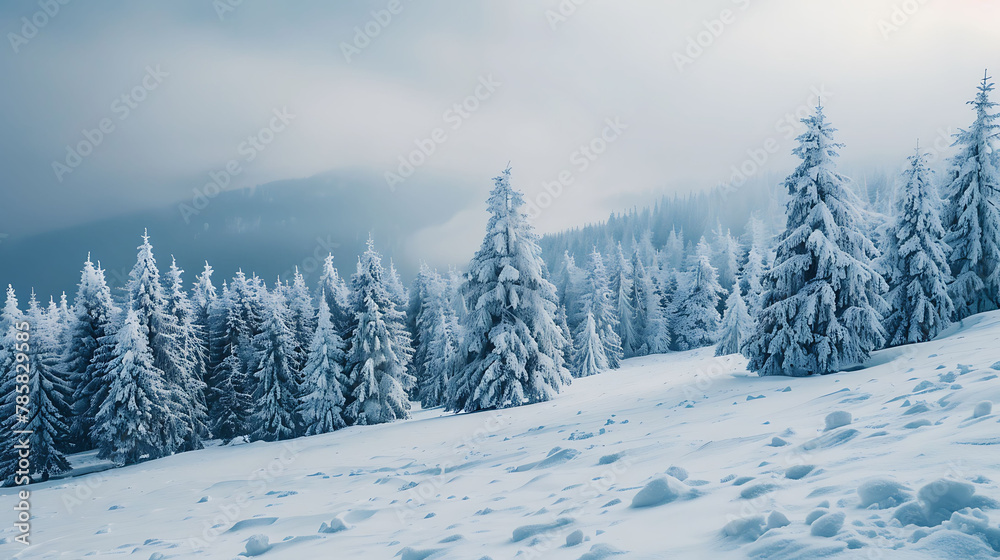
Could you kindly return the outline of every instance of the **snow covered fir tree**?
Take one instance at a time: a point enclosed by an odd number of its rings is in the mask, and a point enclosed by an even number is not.
[[[807,130],[798,137],[794,152],[803,163],[783,182],[791,197],[787,207],[787,226],[778,241],[773,267],[764,275],[765,290],[755,331],[745,348],[749,361],[749,369],[763,375],[781,375],[798,376],[828,373],[865,362],[872,351],[881,347],[886,338],[880,321],[887,310],[883,295],[888,287],[871,262],[880,254],[863,229],[860,201],[850,188],[848,179],[836,171],[835,159],[842,145],[833,141],[834,128],[827,122],[822,105],[803,121]]]
[[[536,236],[523,211],[523,195],[510,185],[510,168],[494,179],[495,185],[487,202],[490,215],[484,240],[469,266],[462,292],[469,308],[464,324],[464,335],[459,354],[465,362],[449,382],[449,410],[473,412],[486,409],[505,408],[549,400],[571,379],[563,361],[563,348],[568,342],[556,323],[557,302],[556,289],[547,278],[547,271]]]

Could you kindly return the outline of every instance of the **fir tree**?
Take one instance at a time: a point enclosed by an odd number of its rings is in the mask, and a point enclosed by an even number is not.
[[[667,240],[665,247],[665,256],[664,267],[670,269],[680,269],[683,264],[685,252],[684,249],[684,236],[683,231],[677,231],[676,228],[672,228]]]
[[[24,325],[23,314],[20,310],[14,289],[8,284],[4,308],[0,314],[0,446],[0,483],[5,486],[12,486],[16,484],[19,458],[19,442],[14,431],[23,429],[28,419],[18,407],[17,376],[24,373],[25,364],[23,359],[18,360],[16,350],[19,344],[30,343],[31,334],[30,325]]]
[[[577,354],[576,364],[581,364],[580,353],[583,349],[579,344],[583,332],[587,327],[587,315],[594,321],[594,328],[603,345],[603,353],[609,369],[618,369],[623,353],[621,340],[617,332],[618,324],[618,318],[615,311],[606,271],[601,254],[595,248],[589,257],[587,277],[584,283],[582,299],[583,320],[578,328],[575,345]],[[578,370],[573,372],[579,377],[583,372]]]
[[[674,342],[679,350],[687,350],[714,344],[718,333],[720,318],[718,308],[720,298],[725,292],[718,283],[718,276],[707,255],[703,254],[693,258],[689,268],[683,279],[673,306]]]
[[[73,411],[70,423],[70,437],[73,450],[86,450],[94,447],[90,435],[98,403],[93,402],[94,392],[99,384],[91,385],[92,375],[101,369],[100,359],[96,360],[101,339],[111,334],[113,319],[117,312],[114,306],[109,288],[105,280],[103,271],[92,263],[89,256],[84,264],[66,331],[66,340],[60,366],[63,378],[67,380],[72,393],[70,401]]]
[[[887,344],[891,346],[932,340],[949,322],[955,310],[947,289],[950,277],[947,259],[949,247],[943,240],[945,233],[939,218],[940,200],[925,162],[925,156],[918,149],[917,153],[909,159],[911,165],[905,173],[902,188],[897,198],[894,220],[885,237],[884,253],[879,262],[881,272],[891,288],[886,298],[891,311],[885,318],[883,324],[887,334]]]
[[[186,451],[203,448],[202,439],[209,436],[207,405],[206,401],[204,375],[206,359],[204,348],[203,332],[196,321],[196,313],[183,287],[182,272],[173,259],[166,275],[166,286],[163,309],[165,315],[164,328],[169,330],[163,340],[171,359],[168,367],[164,371],[169,390],[174,391],[176,400],[182,408],[186,425],[183,430],[185,436],[178,449]]]
[[[990,112],[998,105],[988,98],[995,86],[985,74],[975,99],[968,103],[975,108],[976,118],[971,127],[956,134],[954,145],[959,147],[959,153],[951,159],[951,171],[945,193],[949,202],[943,216],[947,231],[946,240],[951,248],[949,259],[954,281],[950,289],[958,320],[976,313],[997,309],[1000,304],[1000,178],[994,146],[1000,125],[995,124],[998,115]]]
[[[171,401],[163,381],[163,373],[156,368],[153,355],[148,345],[149,336],[134,303],[130,301],[123,325],[116,333],[113,356],[107,367],[108,395],[96,413],[93,437],[98,446],[98,458],[108,459],[121,466],[168,455],[171,451],[168,433],[170,429],[165,424],[169,422],[171,411],[165,404]]]
[[[613,254],[612,276],[610,285],[614,306],[614,313],[618,322],[616,330],[620,340],[624,357],[633,357],[638,355],[643,343],[641,339],[640,332],[635,326],[636,316],[635,304],[633,298],[633,272],[630,262],[625,258],[622,246],[618,243]]]
[[[571,380],[563,362],[562,351],[567,343],[555,322],[557,303],[555,288],[548,280],[537,237],[523,213],[523,195],[510,186],[510,169],[498,176],[488,201],[490,215],[485,239],[471,262],[463,294],[470,308],[465,320],[462,354],[466,356],[465,365],[450,381],[448,409],[470,412],[487,409],[504,408],[548,400]]]
[[[634,348],[634,355],[639,356],[650,354],[650,346],[646,336],[651,314],[649,305],[658,303],[654,298],[655,287],[652,279],[649,275],[643,262],[637,244],[633,250],[630,266],[632,272],[631,293],[631,300],[634,304],[633,327],[638,344],[638,348]]]
[[[416,369],[419,373],[417,377],[418,395],[423,407],[428,408],[443,405],[446,400],[448,383],[456,364],[460,341],[456,316],[449,300],[448,288],[443,278],[433,272],[425,275],[423,283],[425,294],[418,325],[421,336],[421,347],[418,353],[420,364]]]
[[[748,226],[751,232],[751,241],[746,264],[741,278],[742,288],[745,294],[748,311],[752,317],[756,317],[761,311],[760,301],[763,296],[763,290],[762,279],[767,270],[768,251],[763,230],[763,224],[758,220],[751,218]]]
[[[407,391],[415,381],[407,371],[407,349],[398,347],[400,339],[396,328],[403,328],[402,312],[398,310],[387,287],[380,254],[375,250],[373,240],[369,238],[366,252],[359,259],[356,274],[352,276],[352,291],[354,299],[355,319],[347,362],[350,394],[345,415],[351,424],[367,425],[408,418],[410,406]]]
[[[331,313],[325,299],[320,297],[317,328],[309,347],[308,358],[302,373],[305,381],[302,391],[303,397],[299,409],[306,435],[313,435],[330,432],[345,427],[344,410],[346,400],[343,391],[348,381],[342,368],[345,361],[344,344],[333,323]]]
[[[241,348],[250,337],[250,331],[236,297],[225,283],[219,305],[223,327],[219,339],[222,350],[220,355],[221,360],[213,372],[210,390],[212,407],[210,409],[211,429],[214,436],[227,442],[237,437],[248,435],[251,406],[248,388],[250,384],[246,376],[244,363],[241,357]]]
[[[725,313],[723,317],[715,354],[717,356],[739,353],[744,344],[749,340],[754,330],[754,323],[748,312],[739,287],[739,280],[737,279],[727,300]]]
[[[645,305],[646,323],[643,339],[649,353],[656,354],[668,352],[672,344],[670,319],[668,314],[676,287],[676,271],[670,270],[661,270],[658,263],[658,258],[654,257],[651,266],[646,270],[649,277],[649,285],[645,290],[647,297]]]
[[[744,350],[749,359],[749,368],[761,375],[804,375],[830,373],[867,360],[871,351],[884,344],[884,332],[880,323],[885,304],[881,294],[886,290],[885,282],[871,264],[878,251],[860,229],[859,201],[847,185],[848,179],[836,172],[834,160],[841,145],[833,141],[833,129],[827,121],[820,106],[813,115],[802,120],[807,130],[798,137],[799,145],[793,152],[804,161],[784,183],[791,197],[787,207],[787,226],[780,238],[773,267],[765,277],[766,290],[754,333]]]
[[[58,373],[59,358],[58,308],[53,301],[45,314],[32,293],[25,319],[31,328],[31,335],[26,354],[28,358],[28,391],[31,401],[27,408],[28,422],[17,428],[29,433],[26,437],[30,450],[31,474],[43,480],[69,470],[69,463],[59,448],[59,443],[65,441],[69,430],[67,418],[71,415],[67,400],[69,389]]]
[[[334,258],[331,253],[325,258],[319,282],[319,296],[325,299],[330,310],[334,326],[338,329],[340,336],[346,339],[349,335],[349,326],[354,320],[353,313],[351,309],[351,294],[344,280],[333,263]]]
[[[289,326],[292,330],[294,343],[294,358],[296,371],[301,371],[306,361],[308,352],[317,327],[317,320],[316,311],[313,306],[312,298],[302,275],[296,266],[291,286],[287,291],[287,303],[290,314],[289,319]]]
[[[584,377],[601,373],[610,369],[609,361],[606,354],[605,345],[598,333],[596,320],[593,313],[588,311],[577,333],[574,344],[576,354],[573,366],[573,372],[578,377]]]
[[[276,285],[272,293],[267,294],[263,304],[263,315],[264,321],[261,332],[254,337],[253,344],[255,352],[252,401],[256,410],[252,417],[253,430],[250,439],[270,441],[284,440],[299,435],[302,423],[299,414],[299,389],[298,374],[296,370],[294,334],[288,323],[290,314],[280,287]]]

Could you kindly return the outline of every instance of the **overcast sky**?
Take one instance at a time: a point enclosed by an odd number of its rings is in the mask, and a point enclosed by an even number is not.
[[[1000,68],[1000,3],[982,0],[737,0],[631,1],[623,0],[387,1],[355,2],[216,0],[146,2],[76,1],[42,12],[46,0],[17,0],[0,6],[2,97],[0,101],[0,234],[22,236],[187,200],[232,160],[240,165],[232,184],[244,186],[350,168],[371,174],[378,186],[416,148],[415,139],[434,149],[412,172],[453,176],[486,193],[490,179],[510,161],[516,184],[544,207],[534,222],[545,232],[600,219],[659,194],[709,188],[727,180],[765,146],[778,147],[762,166],[781,176],[791,165],[790,115],[811,105],[819,92],[845,147],[842,160],[849,169],[898,168],[918,137],[931,146],[952,127],[968,125],[973,115],[966,105],[986,67]],[[482,202],[419,234],[421,239],[458,252],[477,245],[483,229]],[[538,198],[544,184],[561,176],[569,183],[556,199]],[[583,144],[604,150],[600,155],[578,152]],[[416,188],[404,180],[392,188]]]

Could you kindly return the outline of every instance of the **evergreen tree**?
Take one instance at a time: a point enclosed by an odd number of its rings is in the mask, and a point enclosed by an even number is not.
[[[726,302],[726,308],[718,338],[715,355],[719,356],[739,353],[744,345],[750,338],[754,330],[754,323],[748,312],[739,287],[739,279],[734,282],[733,288]]]
[[[658,258],[654,257],[651,266],[646,270],[649,277],[649,285],[646,290],[647,296],[645,311],[646,315],[646,327],[643,337],[649,353],[656,354],[668,352],[672,344],[670,319],[668,314],[676,287],[676,270],[661,270],[658,263]]]
[[[169,329],[163,341],[168,348],[166,352],[171,354],[170,367],[164,370],[169,390],[175,392],[177,401],[184,411],[184,420],[187,424],[183,430],[185,436],[178,450],[194,450],[203,448],[202,440],[209,436],[208,415],[205,392],[204,374],[206,361],[203,332],[197,322],[195,309],[183,287],[182,272],[173,258],[167,273],[163,312],[167,320],[163,323]]]
[[[633,270],[629,260],[625,258],[622,246],[618,243],[613,254],[612,276],[610,285],[614,306],[614,313],[618,322],[616,330],[620,340],[624,357],[633,357],[638,355],[643,344],[640,334],[635,325],[636,317],[636,307],[633,298]]]
[[[255,408],[252,418],[253,430],[250,438],[255,440],[276,441],[298,436],[303,422],[299,414],[299,395],[300,388],[296,369],[294,333],[289,325],[290,314],[280,287],[276,285],[271,293],[266,294],[263,304],[263,315],[264,321],[261,332],[253,338],[253,347],[255,352],[252,401]]]
[[[746,294],[746,300],[748,311],[752,317],[756,317],[761,311],[760,301],[763,296],[763,290],[762,279],[767,270],[767,260],[769,251],[766,245],[765,234],[762,223],[752,217],[749,226],[751,233],[751,241],[746,264],[741,278],[742,288]]]
[[[959,147],[959,153],[951,159],[950,177],[945,193],[949,202],[943,216],[947,231],[946,240],[951,248],[949,259],[954,281],[950,289],[958,320],[976,313],[997,309],[1000,304],[1000,178],[994,146],[1000,125],[995,124],[998,114],[990,112],[998,105],[988,99],[995,86],[985,74],[975,99],[968,103],[975,108],[976,118],[971,127],[956,134],[954,145]]]
[[[602,256],[595,248],[589,257],[587,276],[583,288],[584,292],[581,299],[584,318],[579,327],[575,338],[577,357],[574,364],[581,364],[580,352],[586,349],[580,347],[579,341],[585,336],[583,332],[587,327],[588,314],[594,322],[594,328],[603,345],[603,352],[608,368],[617,370],[623,355],[621,339],[617,333],[618,321]],[[584,372],[577,370],[575,374],[579,376]]]
[[[633,250],[630,266],[632,272],[631,293],[630,298],[634,305],[633,322],[633,327],[638,345],[634,350],[634,355],[639,356],[650,354],[649,343],[646,337],[650,318],[650,304],[658,303],[654,298],[655,287],[652,279],[649,275],[643,262],[637,244]]]
[[[725,286],[732,286],[735,280],[739,269],[738,265],[737,256],[739,248],[729,229],[723,229],[720,223],[713,253],[713,264],[718,272],[720,285]]]
[[[241,356],[241,348],[250,338],[250,328],[247,324],[238,301],[238,296],[224,284],[219,306],[223,327],[218,338],[222,349],[220,356],[221,360],[214,370],[210,387],[210,407],[211,429],[214,436],[228,442],[234,438],[249,435],[249,416],[251,412],[251,404],[248,389],[250,385]],[[245,279],[240,271],[234,286],[241,282],[245,290]]]
[[[560,305],[566,309],[568,326],[572,330],[580,321],[581,307],[580,298],[582,285],[586,274],[576,265],[574,258],[567,249],[563,254],[556,277],[557,296]]]
[[[450,381],[448,406],[450,410],[471,412],[480,410],[512,407],[550,399],[571,378],[563,363],[562,350],[567,343],[555,322],[557,303],[555,288],[548,280],[537,237],[523,212],[523,195],[510,186],[510,169],[498,176],[488,201],[490,215],[485,239],[471,262],[463,293],[470,307],[465,324],[462,352],[466,357],[464,367]]]
[[[20,310],[14,289],[8,284],[4,308],[0,314],[0,446],[0,482],[4,486],[14,486],[16,482],[19,457],[18,440],[14,431],[24,429],[28,419],[18,407],[17,398],[19,394],[16,390],[18,383],[17,376],[24,373],[25,364],[23,359],[18,361],[16,348],[25,342],[29,342],[32,335],[29,324],[27,330],[23,330],[23,314]]]
[[[353,312],[351,308],[351,295],[346,283],[339,273],[333,263],[334,258],[331,253],[325,258],[319,282],[319,296],[325,299],[330,310],[333,322],[342,338],[349,337],[349,327],[354,321]]]
[[[36,476],[43,480],[69,470],[69,463],[59,448],[59,444],[65,441],[69,430],[68,419],[70,411],[67,401],[69,389],[58,373],[59,358],[58,308],[52,300],[48,313],[44,313],[32,293],[25,319],[31,327],[31,334],[26,353],[28,360],[28,391],[31,401],[27,408],[28,422],[17,428],[30,433],[26,437],[29,443],[32,476]]]
[[[149,336],[134,303],[130,301],[123,325],[116,332],[112,360],[107,364],[106,377],[108,392],[95,417],[95,426],[92,436],[98,447],[98,458],[111,460],[118,465],[133,464],[145,459],[153,459],[170,454],[172,446],[169,435],[170,409],[164,404],[172,401],[163,382],[163,373],[156,368],[153,355],[148,345]]]
[[[399,348],[400,337],[396,329],[403,326],[402,312],[397,309],[387,286],[386,273],[382,265],[381,256],[375,249],[373,240],[369,238],[366,251],[359,259],[356,274],[351,277],[355,311],[351,342],[347,360],[349,386],[351,391],[345,416],[351,424],[367,425],[408,418],[410,406],[407,391],[415,381],[408,371],[408,348]]]
[[[718,310],[719,300],[725,292],[719,284],[717,272],[711,264],[707,255],[703,254],[692,259],[689,269],[683,278],[673,305],[674,342],[679,350],[687,350],[714,344],[718,334],[720,317]]]
[[[577,333],[574,345],[576,354],[573,366],[573,372],[578,377],[584,377],[601,373],[610,369],[609,361],[606,353],[604,341],[602,341],[597,329],[597,325],[593,312],[588,311]]]
[[[879,261],[881,272],[891,288],[886,298],[891,311],[883,321],[889,346],[932,340],[949,322],[955,310],[947,289],[950,277],[947,259],[949,248],[943,240],[945,233],[939,218],[940,200],[925,162],[925,155],[918,152],[909,159],[911,165],[905,173],[901,191],[897,198],[895,215],[891,226],[886,233],[883,257]]]
[[[308,352],[317,327],[317,320],[316,311],[313,306],[312,298],[302,275],[296,266],[291,286],[287,289],[287,303],[290,314],[289,319],[289,326],[292,330],[294,343],[294,350],[293,354],[296,371],[301,372],[307,359]]]
[[[684,244],[684,236],[683,231],[677,231],[676,228],[672,228],[664,248],[665,252],[665,256],[664,267],[670,269],[680,269],[683,264],[685,255]]]
[[[765,277],[766,290],[754,333],[744,350],[749,359],[749,368],[761,375],[804,375],[830,373],[867,360],[871,351],[884,344],[884,332],[880,323],[885,304],[881,294],[886,290],[885,282],[871,264],[878,251],[860,229],[859,201],[847,185],[848,179],[836,172],[834,160],[841,145],[833,141],[833,129],[826,120],[821,105],[812,116],[803,119],[807,131],[798,137],[799,145],[793,152],[804,161],[784,182],[791,196],[787,209],[787,228],[780,238],[773,267]]]
[[[302,391],[303,397],[299,409],[306,435],[313,435],[330,432],[345,427],[344,410],[346,401],[343,393],[348,381],[343,370],[345,359],[344,344],[333,323],[331,313],[325,299],[320,297],[317,328],[309,347],[308,358],[302,373],[305,379]]]
[[[418,325],[421,336],[421,347],[417,353],[421,364],[415,369],[420,373],[417,377],[418,395],[423,407],[428,408],[442,405],[446,402],[448,381],[452,375],[457,360],[458,348],[460,343],[457,322],[452,305],[449,299],[448,288],[444,279],[435,273],[424,274],[423,286],[425,294]]]
[[[97,405],[92,402],[97,385],[91,385],[92,374],[101,369],[101,363],[95,359],[102,339],[111,333],[112,320],[117,312],[102,270],[94,266],[89,255],[83,269],[66,330],[65,343],[60,366],[63,378],[67,380],[71,392],[72,417],[70,421],[70,433],[71,449],[85,451],[94,447],[90,437]]]

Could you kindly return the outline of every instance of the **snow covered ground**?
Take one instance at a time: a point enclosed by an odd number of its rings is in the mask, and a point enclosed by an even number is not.
[[[421,560],[425,559],[780,558],[1000,558],[1000,416],[982,402],[1000,403],[1000,312],[977,315],[933,342],[878,352],[866,369],[815,378],[759,378],[746,372],[740,357],[712,358],[712,348],[625,361],[623,369],[577,381],[552,402],[503,411],[456,415],[433,410],[415,412],[413,420],[282,442],[216,447],[124,468],[33,485],[32,547],[10,542],[14,529],[4,522],[0,558],[236,558],[250,550],[268,559],[345,558]],[[11,516],[14,501],[11,489],[0,490],[0,510]],[[76,456],[73,463],[89,471],[99,468],[92,456]]]

